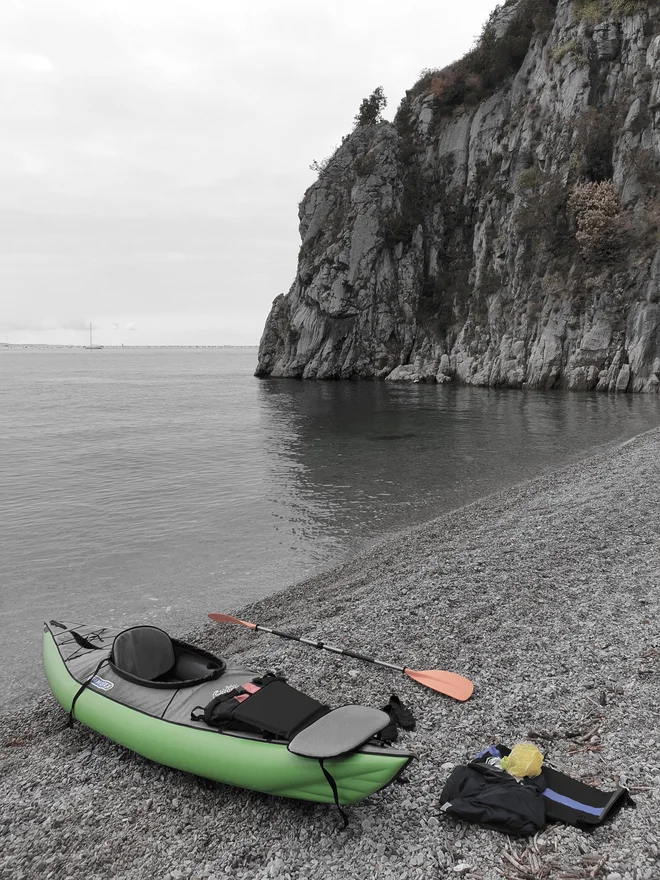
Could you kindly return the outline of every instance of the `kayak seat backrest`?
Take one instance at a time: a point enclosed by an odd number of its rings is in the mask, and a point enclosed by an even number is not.
[[[115,637],[110,658],[110,665],[120,677],[139,685],[157,688],[186,688],[219,678],[226,669],[226,661],[204,650],[173,639],[162,630],[154,626],[145,625],[128,628]]]
[[[152,681],[166,674],[174,667],[176,660],[174,647],[170,636],[162,630],[153,626],[145,625],[133,627],[123,631],[116,636],[113,645],[111,658],[117,669],[143,680]]]

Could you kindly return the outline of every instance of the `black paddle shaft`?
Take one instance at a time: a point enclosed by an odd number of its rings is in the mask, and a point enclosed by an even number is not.
[[[264,626],[255,624],[254,629],[266,632],[287,639],[296,641],[337,654],[346,655],[357,659],[393,669],[406,673],[406,667],[399,666],[388,662],[369,657],[360,653],[328,644],[272,629]]]

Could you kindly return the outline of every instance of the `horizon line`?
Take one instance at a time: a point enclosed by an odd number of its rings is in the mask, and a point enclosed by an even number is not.
[[[94,350],[108,349],[145,348],[258,348],[260,343],[244,344],[240,345],[234,344],[197,344],[192,343],[188,344],[113,344],[94,346]],[[18,343],[0,342],[0,347],[5,348],[61,348],[89,350],[89,347],[81,344],[65,343]]]

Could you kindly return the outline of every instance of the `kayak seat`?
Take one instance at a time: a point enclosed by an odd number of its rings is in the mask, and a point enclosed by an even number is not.
[[[112,659],[117,669],[144,680],[152,681],[167,673],[174,667],[176,660],[173,643],[169,635],[159,628],[152,626],[136,626],[123,631],[117,635],[114,641],[112,651]]]
[[[111,665],[121,677],[139,684],[154,687],[187,687],[217,678],[224,672],[226,665],[224,661],[203,650],[172,639],[165,631],[150,625],[130,627],[121,632],[114,639],[110,660]]]

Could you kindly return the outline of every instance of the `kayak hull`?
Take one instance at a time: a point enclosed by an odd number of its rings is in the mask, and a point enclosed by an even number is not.
[[[88,684],[75,702],[75,720],[153,762],[219,782],[279,796],[325,803],[334,803],[334,795],[318,761],[291,754],[283,742],[268,742],[256,736],[218,731],[203,724],[158,717],[136,706],[123,704],[113,693],[113,682],[100,678],[107,690],[99,690]],[[325,761],[324,765],[336,782],[339,804],[353,804],[390,784],[415,756],[410,752],[385,747],[365,746],[355,752]],[[46,676],[55,697],[67,713],[82,683],[92,672],[76,678],[66,661],[56,636],[46,624],[43,639],[43,663]],[[88,664],[103,658],[102,652],[92,652]],[[76,659],[80,662],[80,648]]]

